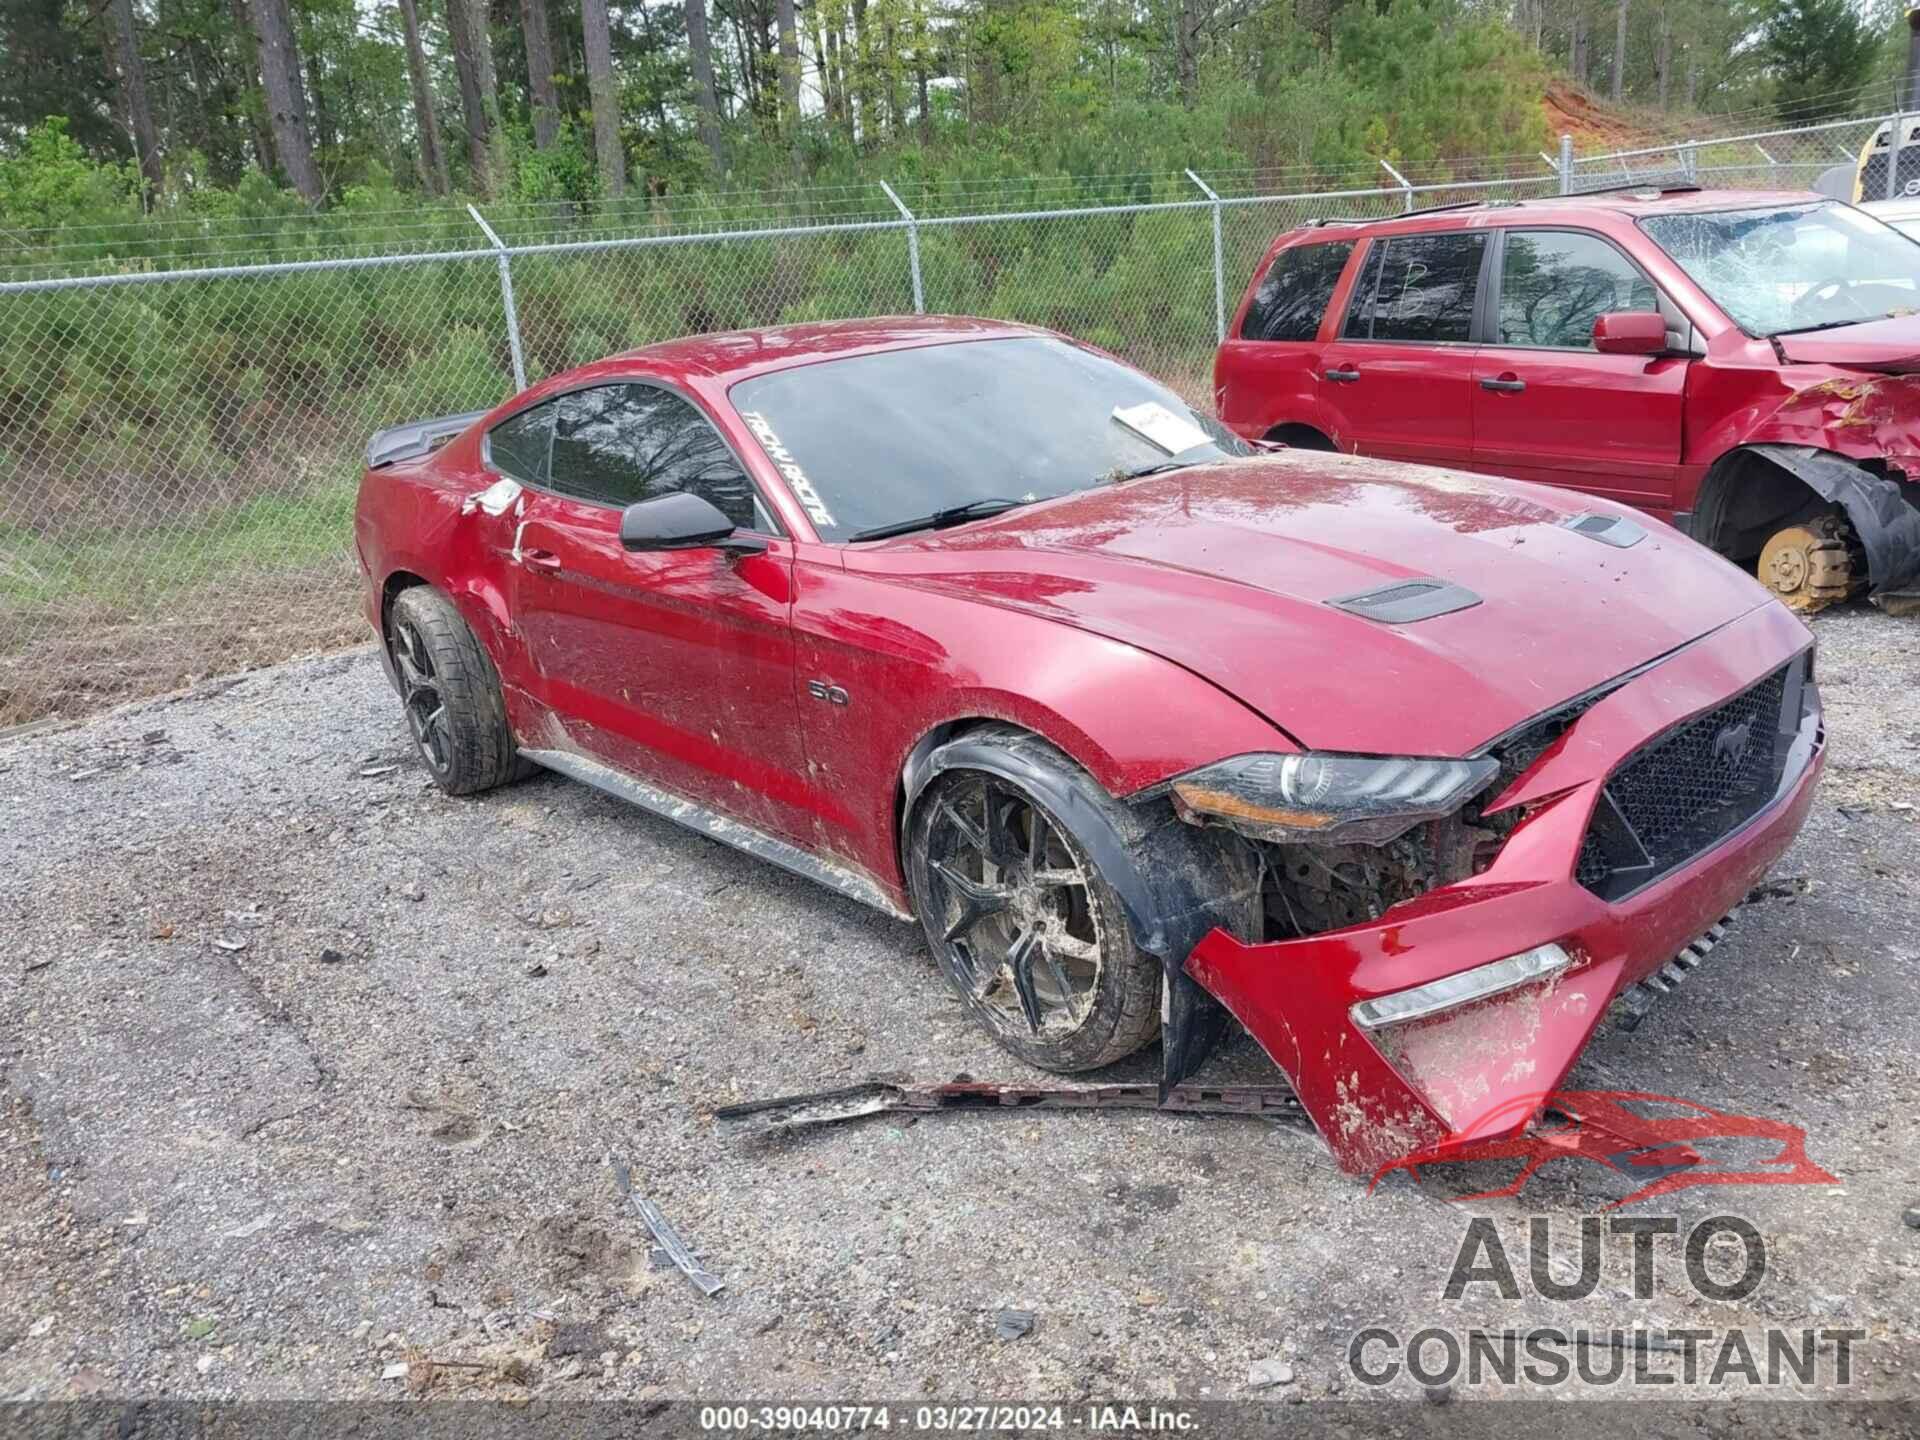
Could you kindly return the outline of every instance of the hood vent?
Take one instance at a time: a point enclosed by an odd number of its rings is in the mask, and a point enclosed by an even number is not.
[[[1586,537],[1617,548],[1630,548],[1645,538],[1646,531],[1638,524],[1624,517],[1587,513],[1582,513],[1563,520],[1560,524]]]
[[[1393,582],[1384,586],[1328,600],[1330,606],[1367,619],[1387,624],[1403,624],[1428,619],[1481,604],[1481,597],[1459,585],[1437,579],[1421,578]]]

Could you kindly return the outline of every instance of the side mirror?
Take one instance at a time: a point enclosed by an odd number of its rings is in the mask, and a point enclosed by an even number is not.
[[[763,538],[739,533],[732,521],[707,499],[689,492],[673,492],[627,506],[621,517],[620,542],[627,551],[640,552],[714,548],[736,554],[762,553],[768,548]]]
[[[1601,314],[1594,319],[1592,333],[1595,349],[1601,353],[1637,355],[1657,355],[1665,353],[1668,347],[1665,317],[1653,311],[1623,311]]]

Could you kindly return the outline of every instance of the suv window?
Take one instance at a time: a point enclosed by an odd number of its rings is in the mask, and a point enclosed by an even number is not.
[[[522,412],[493,428],[487,436],[487,458],[494,467],[519,480],[534,484],[545,483],[556,402],[550,401]]]
[[[1485,231],[1376,238],[1343,332],[1346,338],[1428,343],[1463,342],[1470,340],[1479,273],[1487,238]]]
[[[673,393],[647,384],[620,384],[580,390],[558,398],[551,452],[549,488],[575,498],[620,507],[675,491],[695,493],[710,501],[741,529],[768,529],[763,512],[756,512],[756,491],[729,447],[697,408]]]
[[[1617,249],[1596,235],[1552,231],[1508,231],[1504,242],[1497,343],[1510,345],[1592,349],[1592,324],[1598,315],[1616,311],[1656,311],[1658,304],[1655,288]]]
[[[1260,282],[1241,327],[1241,338],[1262,341],[1310,341],[1316,338],[1325,311],[1355,245],[1352,241],[1296,245],[1279,253]]]

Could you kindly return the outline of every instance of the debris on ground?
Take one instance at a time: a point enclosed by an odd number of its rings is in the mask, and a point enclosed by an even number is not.
[[[1148,1110],[1215,1115],[1242,1115],[1299,1121],[1305,1114],[1291,1088],[1284,1085],[1207,1086],[1188,1084],[1171,1087],[1164,1096],[1156,1084],[1116,1084],[1085,1086],[990,1084],[961,1077],[952,1082],[937,1084],[876,1080],[836,1089],[725,1106],[714,1110],[714,1120],[736,1135],[770,1134],[890,1112],[922,1113],[967,1110],[1027,1110],[1037,1108]]]
[[[657,1206],[635,1193],[632,1187],[631,1167],[616,1157],[610,1156],[616,1190],[644,1221],[656,1240],[676,1265],[702,1293],[710,1298],[725,1288],[725,1283],[702,1267]]]
[[[1908,1207],[1904,1212],[1903,1219],[1906,1226],[1915,1229],[1920,1229],[1920,1205]]]
[[[360,778],[367,779],[377,778],[395,773],[399,770],[399,765],[387,764],[389,765],[371,766],[360,769],[359,774]]]
[[[1034,1311],[1012,1309],[1002,1309],[997,1313],[995,1331],[999,1340],[1008,1341],[1025,1337],[1033,1331],[1037,1317]]]
[[[1295,1372],[1293,1366],[1285,1360],[1275,1357],[1256,1362],[1249,1368],[1248,1385],[1253,1388],[1265,1388],[1290,1384],[1295,1380]]]
[[[546,1353],[550,1359],[578,1355],[596,1356],[609,1347],[605,1331],[597,1325],[575,1323],[557,1326],[549,1340]]]
[[[1803,876],[1773,878],[1751,889],[1744,898],[1742,904],[1754,904],[1769,900],[1780,899],[1791,901],[1812,892],[1815,884],[1810,877]]]

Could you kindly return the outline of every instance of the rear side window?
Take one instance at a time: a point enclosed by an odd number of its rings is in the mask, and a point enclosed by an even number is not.
[[[493,466],[516,479],[533,484],[545,483],[557,401],[549,401],[512,417],[489,432],[487,442],[487,458]]]
[[[1317,336],[1321,320],[1354,247],[1351,241],[1296,245],[1280,252],[1259,284],[1241,327],[1241,338],[1262,341],[1311,341]]]
[[[1343,334],[1348,338],[1423,343],[1465,342],[1470,339],[1480,269],[1487,239],[1485,232],[1398,236],[1374,242],[1362,281],[1356,291]]]
[[[695,406],[669,391],[642,384],[620,384],[575,391],[559,398],[553,434],[549,485],[553,490],[580,499],[620,507],[676,491],[695,493],[710,501],[741,529],[764,528],[756,516],[756,491],[729,447]]]
[[[1504,242],[1497,342],[1508,345],[1592,349],[1592,326],[1598,315],[1621,311],[1655,311],[1659,307],[1654,287],[1629,261],[1604,240],[1594,235],[1559,231],[1509,231]]]

